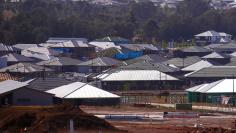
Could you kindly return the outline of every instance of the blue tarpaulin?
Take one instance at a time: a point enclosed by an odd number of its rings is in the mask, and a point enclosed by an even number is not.
[[[131,51],[133,52],[123,53],[119,53],[114,55],[115,58],[118,59],[122,60],[131,59],[139,57],[143,55],[143,52],[141,51]]]

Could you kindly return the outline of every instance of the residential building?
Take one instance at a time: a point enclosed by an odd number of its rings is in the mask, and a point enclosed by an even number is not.
[[[236,66],[213,66],[209,67],[203,68],[197,71],[195,71],[191,73],[185,75],[186,79],[186,80],[190,81],[190,85],[195,84],[207,83],[223,79],[230,78],[234,78],[236,74]]]
[[[201,57],[211,53],[212,51],[203,47],[197,46],[192,46],[190,47],[189,47],[175,51],[174,50],[174,55],[178,57],[182,57],[182,58],[190,56],[197,56]]]
[[[21,55],[15,53],[11,53],[0,57],[0,68],[6,67],[12,65],[22,62],[26,62],[31,63],[35,62],[35,60],[31,58]]]
[[[205,44],[220,43],[229,43],[232,39],[232,35],[222,32],[218,32],[211,30],[212,31],[208,31],[195,35],[195,39],[198,44]]]
[[[79,82],[75,82],[70,84],[61,86],[47,91],[49,93],[53,94],[58,98],[65,102],[70,102],[75,105],[116,105],[120,103],[120,96],[116,95],[98,88],[90,85],[86,83]]]
[[[234,99],[233,97],[236,90],[233,89],[236,87],[234,83],[235,81],[235,79],[224,79],[210,83],[207,83],[195,86],[185,90],[188,92],[188,100],[190,103],[195,102],[203,103],[222,104],[228,105],[233,103],[233,100],[236,101],[235,97]]]
[[[46,67],[51,69],[58,73],[67,72],[78,72],[78,64],[82,63],[83,61],[76,59],[68,57],[58,57],[45,61],[38,62],[37,65],[43,66],[47,66]]]
[[[118,60],[107,57],[100,57],[93,59],[83,62],[79,64],[78,63],[79,69],[78,71],[81,73],[99,73],[105,70],[112,68],[114,68],[121,65],[125,64],[125,63]]]
[[[189,56],[191,57],[181,58],[172,58],[168,60],[163,62],[163,63],[174,67],[174,66],[179,68],[183,68],[191,65],[200,61],[201,61],[201,58],[197,56]]]
[[[50,93],[45,92],[32,89],[31,89],[27,87],[28,83],[29,82],[20,82],[12,80],[8,80],[0,82],[0,102],[0,106],[6,105],[23,106],[42,105],[52,105],[53,103],[53,99],[54,95]]]
[[[96,79],[100,79],[101,83],[102,89],[112,91],[128,91],[147,91],[162,90],[181,89],[179,88],[182,84],[180,80],[174,77],[161,72],[157,70],[118,70],[114,72],[109,72],[101,74],[95,77]]]
[[[44,77],[55,74],[53,70],[46,67],[40,66],[30,63],[16,63],[18,64],[11,65],[7,67],[2,68],[0,69],[0,73],[8,73],[12,75],[13,76],[19,77],[22,78],[29,79],[37,77]]]
[[[6,54],[13,53],[13,50],[11,46],[3,45],[5,44],[0,43],[0,56],[2,56]]]

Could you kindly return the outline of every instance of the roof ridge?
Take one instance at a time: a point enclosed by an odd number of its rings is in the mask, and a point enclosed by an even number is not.
[[[89,84],[87,83],[83,83],[85,84],[81,86],[71,92],[64,96],[62,97],[64,98],[69,95],[73,93],[83,87]],[[64,85],[62,86],[66,86],[68,85]],[[84,82],[79,82],[82,83]],[[75,83],[77,83],[76,81]],[[73,83],[72,82],[72,84],[73,84]]]
[[[209,91],[210,89],[214,87],[226,79],[221,79],[223,80],[215,81],[218,83],[216,84],[206,91],[205,92]],[[213,82],[208,85],[215,83],[216,82]]]

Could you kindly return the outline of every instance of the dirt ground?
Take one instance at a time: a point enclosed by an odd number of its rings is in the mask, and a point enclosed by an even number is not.
[[[232,126],[232,122],[236,120],[236,116],[234,115],[221,114],[217,113],[213,113],[213,114],[204,115],[199,118],[188,119],[184,118],[180,119],[165,119],[161,118],[156,120],[138,121],[112,120],[107,120],[109,123],[120,130],[132,133],[236,133],[236,130],[232,130],[231,128]],[[105,114],[103,115],[110,114],[147,114],[152,115],[157,117],[161,117],[162,116],[164,111],[168,111],[170,109],[165,108],[142,107],[132,106],[109,107],[103,107],[85,106],[81,106],[82,110],[88,113],[95,114]],[[198,128],[193,126],[195,125],[199,125]],[[170,111],[173,110],[171,108]]]

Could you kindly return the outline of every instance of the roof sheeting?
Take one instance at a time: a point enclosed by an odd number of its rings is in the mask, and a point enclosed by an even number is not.
[[[89,42],[89,44],[98,48],[99,49],[101,49],[96,51],[106,50],[104,49],[114,48],[121,49],[121,47],[120,46],[116,46],[115,43],[111,42]]]
[[[120,44],[121,47],[134,51],[150,50],[156,51],[159,49],[151,44]]]
[[[214,52],[212,53],[207,55],[201,58],[208,59],[219,59],[228,58],[230,57],[226,55],[221,53]]]
[[[198,62],[186,67],[181,70],[186,71],[196,71],[201,69],[204,68],[213,66],[214,65],[210,62],[205,60],[202,60]]]
[[[200,61],[201,61],[201,58],[197,56],[190,56],[192,57],[182,58],[173,58],[169,60],[162,62],[165,64],[173,65],[180,68],[188,66]]]
[[[221,36],[220,33],[217,32],[212,30],[213,31],[208,31],[195,35],[197,37],[210,37],[214,36],[219,37]]]
[[[224,78],[229,77],[234,77],[235,74],[236,76],[236,66],[214,66],[205,68],[199,70],[186,75],[185,75],[186,77],[195,78],[204,78],[202,77],[206,78],[215,77],[219,78],[220,77]]]
[[[180,71],[180,69],[173,67],[170,66],[162,63],[156,63],[149,61],[140,61],[132,64],[130,64],[126,66],[122,66],[117,69],[133,70],[157,70],[163,72],[176,72]]]
[[[14,90],[28,85],[27,82],[20,82],[12,80],[8,80],[0,82],[0,94],[1,94]]]
[[[12,46],[13,48],[14,49],[23,50],[33,47],[38,47],[37,44],[16,44]]]
[[[142,61],[146,61],[159,62],[163,62],[168,60],[168,59],[160,55],[154,54],[147,54],[149,55],[145,55],[132,59],[131,59],[124,61],[128,64],[130,64]]]
[[[199,85],[188,89],[185,91],[192,92],[208,93],[233,93],[233,90],[235,93],[234,87],[235,89],[236,85],[234,82],[236,81],[235,79],[224,79],[222,80],[221,80],[211,83]]]
[[[203,47],[197,46],[192,46],[181,50],[182,52],[191,53],[189,52],[194,53],[207,53],[212,51]]]
[[[106,57],[99,57],[94,59],[93,59],[80,63],[79,66],[109,66],[118,65],[122,65],[122,62],[118,60],[112,58]]]
[[[18,63],[13,65],[0,69],[0,72],[6,72],[21,73],[31,73],[35,72],[48,71],[54,71],[48,68],[44,68],[46,67],[36,65],[29,63]]]
[[[179,80],[176,78],[171,76],[156,70],[122,70],[111,73],[107,73],[96,76],[99,78],[103,81],[156,81],[175,80]]]
[[[0,57],[1,58],[6,58],[6,61],[9,62],[33,62],[34,60],[28,57],[14,53],[11,53]]]
[[[12,47],[10,46],[5,45],[1,43],[0,44],[0,51],[13,51]]]
[[[47,43],[60,43],[68,41],[81,41],[85,43],[87,43],[88,40],[85,38],[68,38],[54,37],[50,37],[47,41]]]
[[[48,60],[37,63],[37,65],[39,65],[44,66],[42,65],[49,66],[68,66],[77,65],[81,63],[83,61],[80,61],[80,60],[67,57],[58,57]]]
[[[88,44],[87,44],[82,41],[74,41],[68,40],[70,41],[66,41],[57,43],[45,43],[39,44],[40,46],[50,48],[67,48],[82,47],[89,47]]]
[[[78,99],[95,98],[119,98],[119,96],[113,94],[95,87],[85,83],[79,82],[75,82],[70,84],[61,86],[57,88],[46,91],[49,93],[55,94],[56,97],[72,99]]]
[[[37,78],[28,83],[29,84],[28,87],[36,90],[45,91],[58,87],[64,85],[72,83],[72,81],[64,79],[65,78],[53,77],[47,77],[43,78]]]

